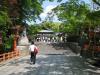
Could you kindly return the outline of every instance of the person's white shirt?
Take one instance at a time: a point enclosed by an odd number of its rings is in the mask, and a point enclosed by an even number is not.
[[[34,45],[30,45],[29,48],[30,51],[34,51],[35,48],[38,48]]]

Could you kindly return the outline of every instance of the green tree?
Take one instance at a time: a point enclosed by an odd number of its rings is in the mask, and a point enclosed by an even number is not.
[[[25,23],[26,19],[28,21],[35,21],[37,19],[41,20],[41,18],[39,16],[42,11],[43,13],[42,3],[47,0],[19,0],[20,16],[20,17],[19,21],[23,22],[24,21]],[[51,2],[55,0],[49,0],[47,1],[51,1]],[[57,0],[59,2],[63,0]]]
[[[0,31],[5,31],[10,27],[11,21],[8,14],[7,3],[7,2],[8,1],[4,0],[2,2],[1,0],[0,9]]]
[[[70,0],[65,3],[62,3],[62,4],[53,9],[54,13],[56,13],[59,19],[60,20],[64,22],[63,26],[64,25],[63,29],[64,28],[65,31],[66,29],[66,32],[71,32],[76,34],[79,28],[77,27],[81,27],[79,26],[83,24],[82,23],[86,21],[86,17],[88,12],[89,14],[90,10],[88,6],[89,5],[84,2],[85,1],[78,0]]]
[[[100,0],[92,0],[93,2],[100,6]]]
[[[41,30],[41,26],[37,25],[39,24],[35,24],[33,25],[29,25],[27,30],[28,34],[28,35],[30,38],[34,38],[39,31]]]
[[[61,24],[62,23],[48,21],[45,21],[41,24],[41,28],[44,29],[50,29],[54,31],[55,32],[59,32],[59,28]]]
[[[39,1],[37,0],[19,0],[20,2],[19,1],[20,5],[19,6],[21,10],[20,11],[20,20],[23,21],[27,21],[25,20],[31,21],[33,21],[31,20],[35,21],[35,19],[39,18],[40,13],[44,10],[43,9]]]

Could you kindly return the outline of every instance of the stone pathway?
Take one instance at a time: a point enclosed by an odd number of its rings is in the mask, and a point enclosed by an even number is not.
[[[46,43],[39,43],[37,44],[40,49],[39,54],[37,56],[37,60],[35,65],[30,64],[29,60],[29,56],[27,56],[13,60],[14,61],[9,62],[5,65],[0,67],[0,75],[100,75],[100,68],[97,68],[90,65],[83,60],[85,59],[83,59],[79,56],[75,54],[68,48],[64,49],[66,48],[61,48],[60,46],[56,47],[58,46],[47,45]]]

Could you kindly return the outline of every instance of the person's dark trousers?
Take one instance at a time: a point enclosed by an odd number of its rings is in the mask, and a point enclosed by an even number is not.
[[[31,58],[30,58],[32,63],[35,64],[36,58],[36,53],[32,52],[31,53]]]

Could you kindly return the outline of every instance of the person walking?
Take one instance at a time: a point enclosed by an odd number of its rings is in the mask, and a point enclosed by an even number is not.
[[[36,61],[36,56],[38,52],[38,50],[37,46],[34,45],[34,41],[33,40],[30,46],[29,45],[30,55],[30,60],[34,65]]]

